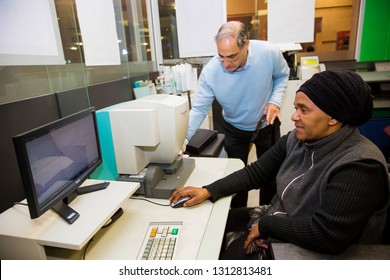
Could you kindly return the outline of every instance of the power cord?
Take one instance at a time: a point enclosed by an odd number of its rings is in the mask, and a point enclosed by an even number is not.
[[[108,220],[106,224],[101,227],[104,228],[105,228],[111,225],[122,216],[124,212],[122,208],[119,208],[111,217],[109,221]]]
[[[86,256],[86,253],[89,246],[93,240],[93,236],[88,242],[85,247],[84,250],[82,258],[82,260],[85,260]]]
[[[121,207],[111,216],[110,220],[108,220],[106,224],[101,227],[102,228],[106,228],[110,226],[122,216],[124,212],[122,208]],[[85,260],[86,255],[88,248],[92,242],[94,237],[92,237],[88,242],[85,247],[83,253],[82,259]]]
[[[19,205],[28,206],[28,204],[26,203],[18,202],[14,202],[13,205]]]
[[[151,200],[141,197],[136,197],[132,196],[131,198],[130,196],[130,199],[139,200],[141,200],[151,203],[161,206],[170,206],[170,203],[168,204],[156,203],[158,202],[152,201]]]

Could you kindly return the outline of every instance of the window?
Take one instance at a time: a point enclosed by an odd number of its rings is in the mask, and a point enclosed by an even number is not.
[[[314,42],[310,42],[302,43],[302,51],[299,52],[298,57],[302,55],[318,55],[321,61],[346,60],[351,60],[355,59],[355,50],[360,4],[360,0],[315,0],[315,11]],[[251,33],[253,39],[267,40],[267,6],[268,0],[226,0],[227,14],[227,20],[240,20],[247,26]],[[159,7],[162,47],[164,60],[179,58],[178,50],[176,26],[175,0],[165,0],[158,3]]]
[[[160,28],[161,36],[161,42],[163,57],[163,59],[175,59],[179,58],[178,43],[177,28],[176,19],[175,0],[165,0],[163,1],[159,1],[158,9],[159,11]]]
[[[21,65],[0,67],[0,104],[8,103],[19,100],[59,92],[81,88],[110,81],[120,80],[129,77],[156,71],[155,55],[151,46],[153,32],[150,31],[151,19],[149,8],[151,0],[112,0],[118,37],[118,47],[120,51],[120,65],[86,66],[84,62],[83,41],[79,26],[75,0],[54,0],[64,56],[66,64],[50,65],[35,65],[29,66]],[[93,7],[90,11],[93,15]]]

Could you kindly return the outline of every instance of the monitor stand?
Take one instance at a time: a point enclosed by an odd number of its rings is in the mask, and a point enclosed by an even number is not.
[[[143,195],[148,198],[155,198],[168,199],[176,188],[183,187],[195,167],[195,160],[191,158],[185,158],[179,157],[177,163],[176,161],[172,164],[168,166],[157,164],[150,164],[140,174],[134,175],[128,175],[120,174],[117,179],[119,181],[127,181],[140,183],[140,188],[133,194],[138,194]]]
[[[86,194],[91,192],[95,192],[96,191],[105,189],[111,183],[107,182],[100,182],[102,183],[98,183],[91,185],[80,187],[76,190],[78,196],[79,195]]]
[[[51,208],[62,218],[67,222],[70,224],[71,224],[76,220],[77,220],[79,216],[80,216],[78,212],[73,209],[68,205],[61,200]]]
[[[78,195],[81,195],[105,189],[109,184],[109,182],[100,182],[102,183],[98,183],[90,185],[77,188],[76,190],[53,206],[52,209],[62,218],[71,225],[80,216],[78,212],[71,208],[69,205]]]

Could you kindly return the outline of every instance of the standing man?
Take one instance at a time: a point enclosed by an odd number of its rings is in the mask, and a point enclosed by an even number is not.
[[[223,125],[225,132],[224,146],[229,158],[239,158],[247,165],[250,141],[262,116],[266,114],[266,119],[262,125],[255,142],[258,157],[273,145],[280,136],[280,131],[278,123],[281,119],[280,110],[282,99],[287,87],[289,72],[289,68],[279,48],[266,41],[254,40],[249,40],[249,33],[244,24],[237,21],[226,22],[221,26],[215,38],[218,54],[212,58],[202,70],[199,80],[199,89],[190,112],[190,116],[185,145],[191,139],[207,115],[214,100],[218,101],[223,110],[222,114],[224,121]],[[232,208],[245,207],[247,203],[248,192],[244,191],[236,194],[232,201]],[[269,196],[261,191],[267,189],[260,186],[260,196]],[[262,201],[266,203],[270,201]]]

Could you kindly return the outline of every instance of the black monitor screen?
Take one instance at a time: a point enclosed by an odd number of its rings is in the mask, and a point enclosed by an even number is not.
[[[30,212],[31,218],[35,218],[39,216],[49,209],[55,204],[74,192],[101,162],[101,155],[96,125],[95,113],[93,107],[83,111],[48,124],[14,137],[14,142],[27,200]]]

